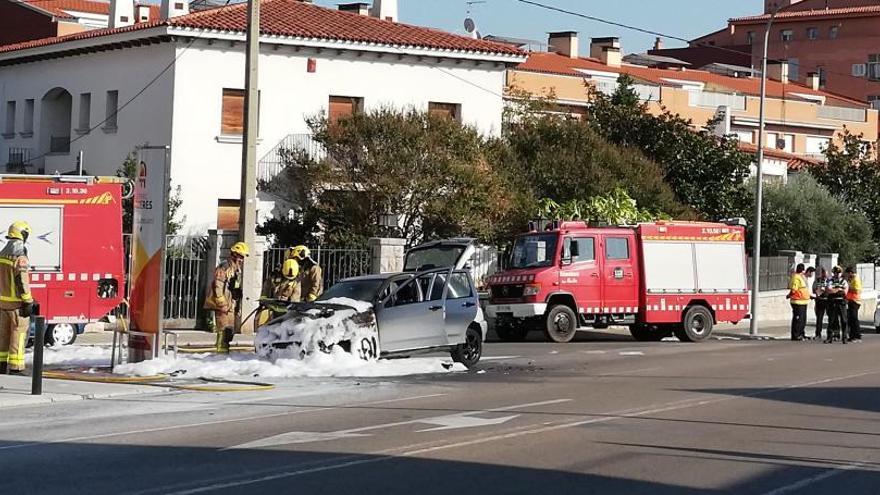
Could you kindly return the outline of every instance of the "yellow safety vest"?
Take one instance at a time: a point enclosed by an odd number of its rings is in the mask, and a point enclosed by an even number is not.
[[[851,282],[849,282],[849,286],[848,290],[846,294],[846,299],[850,301],[859,302],[861,301],[862,284],[857,274],[855,274]]]
[[[804,305],[809,304],[810,296],[805,279],[802,274],[795,273],[792,276],[789,284],[791,304]]]

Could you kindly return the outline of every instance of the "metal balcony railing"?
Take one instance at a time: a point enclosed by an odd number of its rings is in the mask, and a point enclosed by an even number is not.
[[[301,152],[315,160],[323,160],[326,156],[326,151],[322,145],[313,139],[312,134],[290,134],[283,139],[270,150],[258,163],[257,178],[261,181],[270,181],[280,173],[283,169],[289,165],[293,153]]]

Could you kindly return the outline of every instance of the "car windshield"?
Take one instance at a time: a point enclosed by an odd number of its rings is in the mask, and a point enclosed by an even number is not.
[[[335,284],[322,294],[317,300],[324,301],[336,298],[346,298],[355,300],[371,302],[374,301],[377,292],[382,285],[384,281],[383,279],[365,279],[357,280],[343,281]]]
[[[459,245],[440,245],[427,248],[411,250],[407,255],[404,271],[421,271],[449,267],[455,265],[458,261],[465,249],[465,246]]]
[[[511,258],[511,268],[523,268],[544,267],[552,265],[556,250],[559,237],[555,234],[535,234],[533,235],[528,235],[517,238],[514,245]]]

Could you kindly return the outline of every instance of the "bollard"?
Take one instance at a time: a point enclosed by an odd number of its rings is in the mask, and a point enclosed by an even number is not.
[[[32,367],[32,395],[42,395],[43,358],[44,344],[46,328],[45,316],[35,316],[34,349]]]

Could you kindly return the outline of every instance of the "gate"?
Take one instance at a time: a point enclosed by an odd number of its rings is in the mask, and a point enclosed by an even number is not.
[[[371,273],[371,255],[369,249],[344,249],[319,247],[311,250],[312,258],[322,267],[325,289],[342,279],[369,274]],[[264,277],[268,277],[275,269],[281,266],[289,248],[269,248],[264,255]]]

